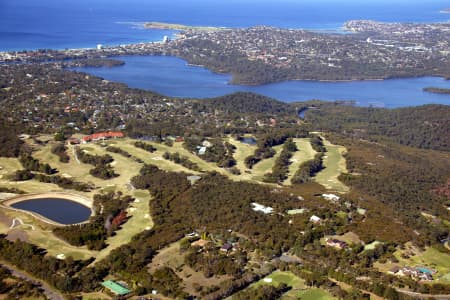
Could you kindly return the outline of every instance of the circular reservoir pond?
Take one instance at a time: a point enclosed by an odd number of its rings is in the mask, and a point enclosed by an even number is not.
[[[81,223],[87,221],[91,215],[91,209],[79,203],[69,200],[61,198],[39,198],[37,199],[33,199],[16,202],[10,206],[14,208],[38,214],[54,222],[66,225]]]

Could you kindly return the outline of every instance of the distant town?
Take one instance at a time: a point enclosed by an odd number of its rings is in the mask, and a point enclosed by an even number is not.
[[[399,77],[432,76],[450,77],[450,23],[423,24],[409,23],[383,23],[372,21],[361,20],[345,22],[343,28],[346,32],[333,34],[315,32],[297,29],[284,29],[262,26],[238,29],[230,29],[202,27],[190,27],[172,24],[173,28],[185,29],[179,32],[176,39],[165,38],[160,42],[155,42],[113,46],[99,45],[94,49],[40,50],[34,51],[0,52],[0,62],[40,62],[73,59],[102,58],[125,55],[167,55],[180,57],[192,64],[202,65],[216,72],[233,74],[233,83],[253,85],[296,79],[313,80],[369,80]],[[148,23],[148,28],[160,28],[165,23]]]

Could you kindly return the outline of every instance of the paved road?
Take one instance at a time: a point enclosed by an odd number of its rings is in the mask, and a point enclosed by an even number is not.
[[[10,265],[3,263],[5,262],[0,262],[0,265],[7,269],[15,276],[37,285],[41,288],[48,299],[55,300],[64,300],[64,297],[59,293],[53,289],[46,283],[38,280],[32,277],[23,271],[18,270]]]

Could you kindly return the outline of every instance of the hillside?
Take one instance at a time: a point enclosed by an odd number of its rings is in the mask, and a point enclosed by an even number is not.
[[[450,106],[442,105],[424,105],[424,106],[390,109],[336,105],[328,103],[323,103],[318,105],[319,109],[309,110],[306,113],[306,119],[315,129],[343,133],[348,136],[377,141],[381,141],[386,138],[400,144],[420,148],[444,151],[449,151],[450,147]]]

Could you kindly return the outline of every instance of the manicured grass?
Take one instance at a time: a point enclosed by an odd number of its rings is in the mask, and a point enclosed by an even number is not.
[[[8,158],[0,157],[0,180],[7,180],[7,176],[12,175],[16,170],[20,170],[23,169],[20,163],[17,158]]]
[[[301,164],[306,161],[313,159],[316,153],[311,146],[309,138],[298,138],[293,140],[297,144],[298,151],[294,152],[291,159],[292,163],[289,167],[289,176],[284,182],[285,185],[290,185],[293,176],[296,172]]]
[[[324,139],[324,144],[327,150],[324,157],[323,162],[325,168],[321,171],[314,177],[315,181],[322,185],[328,189],[343,193],[347,192],[349,189],[348,187],[338,180],[338,176],[342,173],[346,173],[347,171],[345,157],[344,159],[343,155],[346,151],[345,147],[331,144],[330,142]]]
[[[265,174],[271,172],[273,166],[275,161],[280,154],[282,149],[283,145],[279,145],[272,148],[276,151],[276,153],[273,157],[266,159],[263,160],[254,165],[251,172],[252,172],[252,179],[258,181],[262,181],[263,178]]]
[[[264,278],[271,278],[273,282],[269,283],[265,282],[264,279],[259,280],[258,282],[251,286],[253,287],[257,287],[263,285],[269,284],[270,285],[277,286],[282,283],[283,283],[295,289],[302,289],[306,288],[305,284],[303,279],[301,279],[292,273],[290,272],[285,272],[277,270]]]
[[[198,172],[193,171],[171,161],[167,160],[162,157],[165,151],[172,153],[178,152],[183,155],[188,156],[183,153],[179,152],[175,145],[180,143],[175,143],[174,147],[170,147],[162,144],[147,142],[158,150],[152,153],[139,148],[134,146],[135,140],[124,139],[122,140],[117,140],[115,146],[120,148],[126,151],[132,155],[143,160],[146,163],[155,165],[164,170],[174,172],[183,172],[197,174]],[[188,153],[190,160],[193,155],[184,149],[181,149]],[[199,166],[202,168],[204,166]]]
[[[251,171],[246,167],[245,162],[245,160],[248,156],[253,155],[255,150],[256,150],[256,146],[243,143],[234,139],[230,137],[226,140],[237,148],[236,149],[235,152],[233,156],[238,164],[236,166],[241,172],[240,178],[247,180],[251,180],[252,175],[245,172],[247,171]]]
[[[322,289],[316,288],[311,288],[313,289],[308,289],[297,293],[297,297],[298,299],[307,300],[332,300],[337,298],[332,297],[328,292]]]
[[[128,215],[129,219],[125,224],[123,224],[121,229],[117,231],[115,235],[107,239],[106,242],[108,245],[105,249],[101,250],[96,256],[96,260],[94,263],[99,261],[106,257],[110,252],[112,250],[124,244],[129,243],[134,236],[139,233],[143,231],[152,227],[153,223],[150,216],[149,207],[149,201],[152,199],[148,191],[136,191],[133,195],[136,199],[129,207],[128,211]]]

